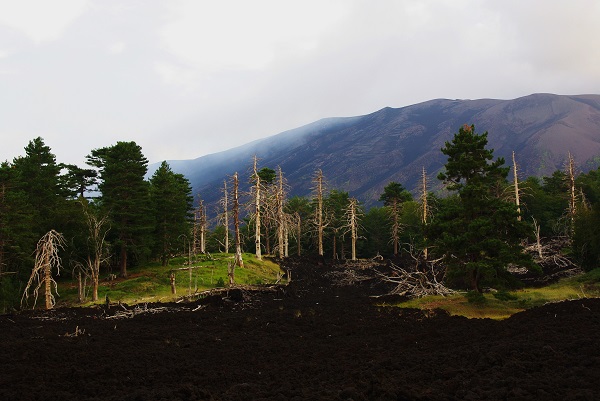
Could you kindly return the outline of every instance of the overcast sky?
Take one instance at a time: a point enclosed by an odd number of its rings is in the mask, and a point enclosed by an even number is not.
[[[137,141],[150,163],[168,159],[189,159],[221,151],[327,117],[368,114],[384,107],[401,107],[435,98],[465,99],[486,98],[510,99],[538,92],[565,94],[600,93],[600,2],[596,0],[305,0],[297,1],[275,0],[0,0],[0,162],[23,154],[28,141],[40,135],[56,155],[58,162],[82,164],[90,150],[123,141]]]

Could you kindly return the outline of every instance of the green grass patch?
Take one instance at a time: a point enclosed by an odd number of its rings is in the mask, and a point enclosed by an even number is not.
[[[464,316],[470,318],[489,318],[499,320],[505,319],[516,313],[551,302],[555,302],[585,298],[595,298],[600,297],[600,269],[596,269],[582,275],[561,280],[557,283],[542,288],[528,288],[512,291],[502,291],[480,294],[470,292],[457,294],[450,296],[432,296],[406,301],[394,306],[406,308],[416,308],[427,310],[439,308],[445,310],[452,315]]]
[[[117,301],[129,304],[152,302],[170,302],[190,293],[195,293],[219,287],[224,287],[228,281],[227,270],[228,263],[233,261],[233,254],[214,254],[211,259],[201,258],[191,265],[191,274],[186,258],[181,257],[171,260],[168,266],[162,266],[157,263],[153,263],[128,270],[128,279],[117,278],[111,281],[106,280],[106,275],[102,276],[98,291],[99,299],[98,303],[104,303],[107,295],[111,302]],[[236,284],[253,285],[274,283],[281,271],[278,265],[268,260],[257,260],[253,254],[243,254],[244,268],[236,268],[235,273]],[[79,305],[77,301],[77,281],[70,279],[59,280],[59,306]],[[176,295],[171,294],[170,276],[171,272],[175,274]],[[92,299],[88,288],[86,299]],[[83,305],[88,307],[92,302],[88,302]]]

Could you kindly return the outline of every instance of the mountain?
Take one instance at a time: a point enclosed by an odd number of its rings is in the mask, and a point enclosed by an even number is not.
[[[169,161],[173,170],[186,175],[195,190],[210,205],[219,199],[224,179],[238,171],[242,181],[246,182],[253,155],[258,155],[260,167],[281,168],[291,187],[290,195],[306,195],[310,193],[311,179],[316,169],[322,169],[329,188],[347,191],[368,206],[376,203],[385,185],[394,180],[415,192],[418,187],[422,171],[425,167],[432,189],[441,187],[436,177],[446,160],[440,150],[453,136],[463,124],[475,124],[476,132],[488,131],[488,146],[494,149],[494,155],[504,157],[508,164],[511,160],[511,155],[514,150],[522,177],[548,175],[563,167],[569,150],[582,172],[597,167],[600,163],[600,95],[582,95],[572,96],[548,94],[534,94],[512,100],[483,99],[475,100],[458,100],[438,99],[400,108],[386,108],[364,116],[325,119],[226,151],[191,160]]]

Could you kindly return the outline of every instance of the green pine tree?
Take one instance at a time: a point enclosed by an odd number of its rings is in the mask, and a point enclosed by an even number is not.
[[[115,246],[119,253],[118,257],[121,277],[127,277],[128,258],[132,255],[140,257],[147,254],[151,246],[151,234],[153,227],[153,223],[149,199],[149,184],[144,179],[147,169],[148,160],[143,155],[141,147],[134,142],[119,142],[112,146],[92,150],[87,157],[87,163],[99,169],[99,181],[98,188],[101,193],[99,201],[111,220],[111,243]]]
[[[511,263],[520,265],[533,266],[530,257],[523,252],[521,240],[526,237],[529,228],[527,224],[517,220],[517,211],[514,203],[501,199],[498,195],[498,188],[506,185],[506,178],[509,168],[502,167],[505,159],[499,158],[493,161],[493,150],[487,148],[487,132],[476,135],[474,127],[465,125],[460,129],[451,142],[447,142],[441,150],[448,158],[444,171],[437,176],[457,195],[442,201],[440,211],[431,227],[431,237],[435,239],[436,250],[443,255],[448,271],[449,277],[462,282],[473,290],[482,292],[482,284],[497,284],[506,283],[509,278],[506,268]]]
[[[150,180],[150,194],[153,213],[155,219],[154,240],[154,255],[160,258],[162,265],[166,266],[171,255],[181,248],[181,242],[179,237],[184,236],[190,242],[191,218],[190,211],[193,205],[192,191],[188,180],[181,174],[174,173],[166,161],[163,161]]]

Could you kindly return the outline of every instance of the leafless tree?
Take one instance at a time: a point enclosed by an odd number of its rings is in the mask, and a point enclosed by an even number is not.
[[[429,206],[428,202],[427,179],[425,167],[423,167],[422,172],[422,177],[421,192],[420,197],[422,213],[421,217],[421,221],[424,228],[428,225],[429,219]],[[428,247],[425,245],[423,251],[423,256],[426,261],[428,258]],[[424,237],[425,243],[427,244],[427,239],[428,238]]]
[[[324,179],[323,174],[321,169],[318,169],[315,174],[313,178],[313,184],[314,198],[316,202],[315,215],[315,223],[317,231],[318,251],[319,256],[323,256],[324,252],[323,247],[323,235],[324,229],[326,225],[324,219],[323,205],[324,191]]]
[[[228,181],[224,180],[222,189],[223,195],[219,202],[221,207],[222,213],[218,214],[218,218],[219,224],[224,225],[225,231],[223,241],[221,244],[224,246],[225,253],[229,253],[230,244],[229,243],[229,195],[227,187],[227,182]]]
[[[518,177],[518,169],[515,157],[515,153],[513,150],[512,154],[513,168],[514,191],[515,202],[518,214],[517,218],[519,222],[523,218],[521,217],[520,198],[520,193]]]
[[[575,165],[574,160],[570,152],[568,152],[567,173],[567,178],[569,185],[569,206],[570,228],[571,238],[573,238],[575,227],[576,205],[577,207],[576,200],[575,175]]]
[[[351,236],[351,260],[356,261],[356,244],[358,237],[359,218],[358,201],[354,198],[350,198],[348,206],[346,212],[347,225],[347,229]]]
[[[239,208],[239,184],[238,173],[236,172],[233,177],[233,195],[232,200],[233,204],[232,207],[234,223],[235,247],[235,254],[233,268],[236,266],[243,267],[243,263],[241,247],[240,227]]]
[[[88,248],[89,250],[86,262],[87,268],[87,273],[89,274],[92,284],[92,302],[98,301],[98,292],[100,268],[109,258],[108,250],[106,244],[106,237],[110,229],[108,222],[108,217],[106,214],[102,215],[97,215],[90,210],[89,205],[83,203],[82,203],[88,229]]]
[[[253,159],[253,172],[251,176],[251,180],[253,184],[252,189],[253,193],[254,205],[255,239],[255,254],[257,259],[260,260],[262,259],[261,248],[261,182],[257,167],[257,156],[255,155]]]
[[[277,228],[278,238],[278,249],[279,257],[282,258],[288,256],[288,251],[287,247],[288,243],[288,226],[290,223],[290,217],[285,213],[284,208],[287,187],[281,167],[278,165],[277,171],[276,196],[275,194]]]
[[[34,297],[34,307],[35,307],[40,289],[43,287],[45,296],[45,307],[47,310],[52,309],[56,302],[53,290],[58,294],[57,289],[57,284],[52,275],[52,268],[56,267],[56,275],[60,275],[61,260],[58,254],[59,249],[64,248],[65,240],[62,235],[54,230],[51,230],[42,237],[37,244],[34,267],[23,294],[21,303],[28,300],[32,286],[34,286],[32,293]]]
[[[198,206],[194,213],[193,238],[193,243],[192,250],[195,257],[198,253],[205,254],[206,252],[206,229],[207,224],[206,211],[203,201],[199,196],[198,199]]]

